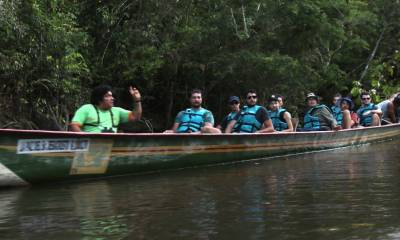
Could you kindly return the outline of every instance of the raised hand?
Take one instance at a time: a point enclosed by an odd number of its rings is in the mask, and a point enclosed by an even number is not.
[[[129,88],[129,92],[133,98],[134,101],[137,102],[141,101],[141,95],[138,89],[135,88],[131,86]]]

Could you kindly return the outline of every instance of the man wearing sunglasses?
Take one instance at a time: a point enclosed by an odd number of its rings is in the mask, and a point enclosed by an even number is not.
[[[191,107],[178,113],[177,118],[176,116],[175,122],[171,130],[164,131],[167,133],[172,133],[170,132],[177,133],[222,133],[219,129],[213,127],[214,123],[214,118],[212,113],[208,110],[201,107],[202,101],[202,94],[201,90],[196,89],[191,92],[190,101]]]
[[[238,112],[240,112],[240,101],[239,97],[235,96],[231,96],[228,100],[228,105],[230,109],[231,112],[226,116],[224,118],[221,123],[217,127],[219,130],[220,128],[222,132],[224,132],[229,123],[230,123]]]
[[[380,124],[380,117],[382,114],[382,112],[379,108],[379,107],[372,103],[370,94],[364,91],[361,95],[362,106],[357,110],[357,114],[360,120],[360,125],[365,127],[372,126],[379,126]]]
[[[262,133],[273,132],[275,131],[271,120],[266,109],[263,107],[257,104],[257,94],[255,90],[249,90],[246,96],[246,104],[240,112],[236,114],[234,118],[228,125],[224,133],[238,132],[236,133]]]

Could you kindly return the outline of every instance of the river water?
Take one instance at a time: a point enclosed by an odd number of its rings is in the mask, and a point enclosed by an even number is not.
[[[46,185],[19,189],[0,189],[0,239],[265,239],[400,239],[400,141],[386,142],[294,156],[259,160],[229,165],[188,169],[141,176],[135,176],[69,184]]]

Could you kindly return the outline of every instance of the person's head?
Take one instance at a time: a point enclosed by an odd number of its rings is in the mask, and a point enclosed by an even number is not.
[[[251,89],[252,90],[247,91],[246,98],[246,104],[249,106],[253,106],[257,104],[257,94],[255,90]]]
[[[369,93],[367,92],[363,92],[360,97],[361,99],[361,101],[363,105],[367,105],[371,103],[371,97]]]
[[[339,104],[342,111],[345,110],[352,110],[354,106],[354,105],[351,99],[349,98],[344,97],[339,100]]]
[[[93,105],[97,106],[102,109],[110,109],[114,104],[114,99],[112,94],[112,90],[110,86],[106,85],[100,85],[96,87],[92,90],[90,101]]]
[[[277,111],[280,107],[280,105],[278,97],[275,95],[273,95],[269,97],[268,102],[268,109],[272,111]]]
[[[192,108],[200,108],[202,103],[202,94],[201,90],[197,89],[193,89],[195,90],[192,90],[190,97],[190,103]]]
[[[306,97],[306,101],[308,106],[311,107],[313,107],[317,105],[319,101],[319,100],[318,96],[313,93],[308,93]]]
[[[239,111],[240,109],[240,101],[239,97],[235,96],[231,96],[230,98],[229,96],[228,103],[229,107],[231,111]]]
[[[277,94],[275,95],[278,101],[279,107],[283,107],[284,101],[284,97],[281,95]]]
[[[333,104],[336,105],[340,102],[339,101],[342,97],[343,96],[339,93],[336,93],[333,98],[332,101]]]

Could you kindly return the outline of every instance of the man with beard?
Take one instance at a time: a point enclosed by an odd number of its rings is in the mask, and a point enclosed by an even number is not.
[[[275,131],[271,120],[266,109],[263,107],[257,104],[257,94],[255,90],[248,90],[246,97],[246,104],[240,112],[236,114],[234,118],[226,128],[225,133],[229,133],[233,132],[240,133],[262,133],[273,132]]]
[[[87,132],[99,133],[103,132],[113,133],[117,132],[117,128],[120,123],[138,120],[140,119],[142,112],[140,92],[136,88],[130,87],[129,92],[134,102],[134,110],[130,111],[119,107],[114,107],[114,99],[111,87],[107,85],[101,85],[94,88],[91,95],[91,104],[85,104],[78,109],[75,114],[70,125],[71,131],[78,132],[82,131]]]
[[[201,107],[202,101],[202,92],[196,89],[191,92],[190,101],[191,107],[183,111],[179,112],[175,119],[174,125],[171,130],[164,131],[167,133],[172,133],[170,132],[177,133],[222,133],[219,129],[213,127],[214,125],[214,121],[213,114],[208,110]]]

